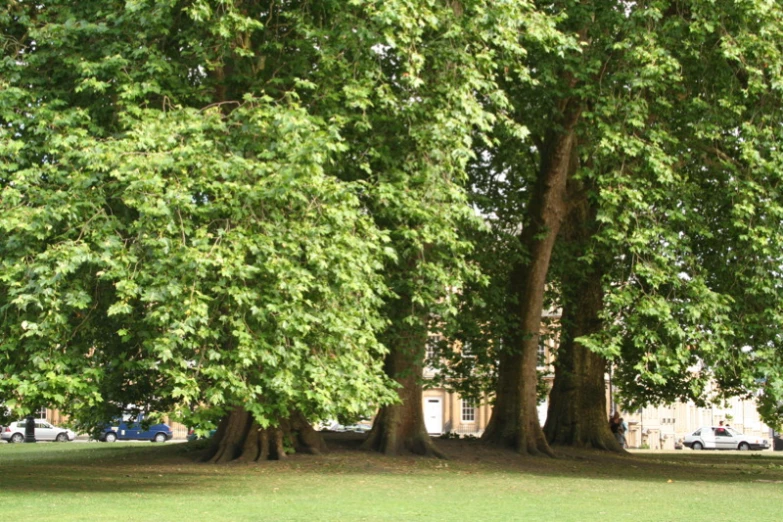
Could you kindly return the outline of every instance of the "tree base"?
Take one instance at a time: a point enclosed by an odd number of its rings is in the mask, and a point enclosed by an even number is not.
[[[512,450],[521,455],[556,458],[556,455],[546,440],[540,427],[537,423],[533,426],[528,426],[528,433],[524,433],[521,429],[508,429],[504,430],[499,427],[498,422],[494,423],[491,422],[481,438],[482,443]]]
[[[446,459],[445,454],[438,450],[431,438],[419,423],[407,424],[401,424],[385,419],[401,412],[382,411],[376,420],[372,430],[363,444],[362,449],[379,452],[385,455],[394,456],[407,452],[418,455]]]
[[[251,414],[240,408],[232,412],[222,420],[216,433],[212,444],[201,460],[209,463],[250,462],[285,459],[288,453],[294,452],[313,454],[320,454],[328,451],[320,434],[299,414],[293,414],[290,418],[281,420],[278,426],[273,428],[262,428],[254,420]]]

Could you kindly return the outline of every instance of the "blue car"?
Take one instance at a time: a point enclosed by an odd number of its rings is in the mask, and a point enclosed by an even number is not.
[[[118,440],[147,440],[160,443],[165,442],[173,437],[173,432],[167,424],[157,424],[151,425],[145,430],[142,425],[143,418],[141,416],[134,422],[130,416],[124,416],[123,419],[117,419],[110,425],[105,428],[99,439],[101,442],[114,442]]]

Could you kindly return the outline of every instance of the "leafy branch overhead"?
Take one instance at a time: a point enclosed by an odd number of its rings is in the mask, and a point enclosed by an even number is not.
[[[609,359],[628,406],[679,399],[706,400],[711,382],[724,394],[759,394],[766,419],[779,420],[783,389],[781,354],[781,118],[783,79],[783,12],[779,3],[759,0],[601,2],[488,0],[344,0],[276,2],[272,0],[56,1],[42,3],[9,1],[0,6],[0,389],[5,405],[18,415],[43,405],[61,408],[84,426],[96,426],[129,404],[172,414],[190,424],[273,427],[295,431],[315,419],[365,416],[414,396],[399,385],[418,386],[428,331],[445,337],[439,354],[456,356],[455,343],[470,347],[472,354],[440,375],[470,398],[489,392],[500,406],[488,438],[534,453],[550,451],[536,417],[536,352],[541,335],[541,312],[564,309],[564,320],[547,325],[547,334],[578,355],[600,380]]]
[[[515,2],[471,1],[452,6],[439,2],[324,1],[316,8],[307,2],[49,2],[40,5],[12,2],[0,9],[3,59],[0,63],[0,179],[2,183],[0,305],[0,386],[6,405],[21,414],[40,404],[59,407],[86,425],[100,423],[128,403],[176,413],[188,424],[212,422],[241,405],[262,426],[275,425],[295,412],[309,419],[370,414],[378,406],[395,400],[395,387],[381,368],[388,344],[390,311],[404,294],[413,306],[400,319],[410,325],[452,306],[447,296],[472,269],[463,260],[471,245],[457,234],[460,227],[476,222],[463,188],[473,129],[489,129],[496,117],[482,106],[483,97],[495,96],[496,56],[512,61],[525,53],[516,38],[523,25],[545,36],[551,32],[543,18]]]

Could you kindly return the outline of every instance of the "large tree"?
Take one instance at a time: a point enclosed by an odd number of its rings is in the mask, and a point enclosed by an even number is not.
[[[483,149],[474,168],[475,196],[498,240],[480,242],[486,266],[495,270],[494,285],[478,291],[482,299],[466,294],[467,307],[475,317],[484,317],[491,356],[486,361],[499,363],[495,410],[485,438],[527,452],[548,452],[535,417],[535,353],[547,288],[565,304],[559,367],[550,409],[548,436],[554,442],[608,446],[602,398],[596,395],[604,383],[604,356],[614,360],[628,405],[686,397],[703,402],[708,385],[717,382],[724,392],[749,393],[764,383],[767,409],[778,402],[777,278],[779,259],[773,246],[780,240],[776,169],[780,135],[780,7],[766,2],[638,2],[630,3],[583,2],[542,2],[538,7],[559,19],[558,29],[577,38],[579,50],[564,48],[562,57],[547,48],[531,47],[535,83],[503,85],[515,109],[513,120],[529,129],[529,138],[498,129],[494,146]],[[578,255],[555,241],[561,226],[572,218],[559,242],[580,244]],[[513,260],[501,264],[490,258],[500,252],[515,252]],[[591,404],[574,410],[573,398],[595,397]],[[493,313],[475,313],[488,303]],[[569,194],[568,184],[583,186]],[[477,335],[475,328],[460,335]]]
[[[627,75],[594,114],[625,113],[625,135],[612,120],[596,119],[601,137],[591,156],[599,181],[596,196],[601,227],[595,235],[596,251],[613,252],[615,261],[606,276],[604,333],[585,340],[591,348],[616,359],[618,383],[629,406],[680,399],[704,402],[722,394],[748,394],[765,389],[764,406],[780,401],[777,320],[781,307],[777,292],[780,261],[776,246],[781,240],[779,181],[782,94],[780,89],[782,12],[779,5],[762,2],[683,2],[664,5],[642,4],[628,18],[646,29],[634,51],[625,53],[626,59],[648,62],[643,74]],[[768,422],[776,422],[773,414],[765,412]]]
[[[396,400],[382,368],[384,354],[410,344],[386,328],[390,320],[422,324],[442,297],[459,284],[454,276],[467,247],[455,230],[472,215],[459,184],[470,151],[469,131],[489,127],[492,118],[477,99],[493,95],[495,66],[488,42],[516,56],[522,4],[515,2],[333,2],[215,1],[11,3],[0,9],[3,59],[0,66],[0,155],[2,159],[0,322],[0,383],[7,405],[21,413],[40,400],[63,409],[86,425],[97,425],[129,404],[174,413],[186,423],[201,424],[222,418],[210,460],[281,458],[289,447],[318,452],[324,447],[307,426],[309,419],[369,414],[375,406]]]
[[[575,176],[578,165],[578,131],[585,105],[578,92],[586,73],[580,67],[581,55],[578,47],[585,37],[581,30],[590,16],[579,10],[562,17],[565,6],[557,5],[540,6],[540,10],[562,22],[560,30],[574,37],[558,40],[558,46],[531,45],[531,62],[535,64],[534,82],[504,82],[503,87],[512,105],[509,117],[512,124],[498,129],[494,143],[478,155],[474,171],[480,200],[490,204],[483,208],[491,224],[499,225],[500,238],[512,246],[503,248],[516,253],[511,261],[501,266],[502,274],[494,281],[505,288],[505,297],[490,300],[501,305],[502,327],[488,329],[501,334],[492,344],[497,362],[497,380],[492,417],[482,440],[513,448],[522,453],[551,453],[537,416],[538,389],[537,358],[548,275],[557,235],[567,215],[566,184]],[[509,203],[492,202],[492,196],[505,198]]]
[[[781,241],[779,170],[781,103],[780,77],[782,20],[780,6],[767,3],[641,2],[615,16],[614,42],[601,61],[601,85],[591,88],[581,174],[594,188],[591,196],[599,225],[593,233],[593,245],[583,256],[583,269],[603,276],[604,309],[602,333],[581,339],[593,350],[616,360],[616,380],[629,407],[679,399],[702,403],[722,395],[749,394],[765,389],[764,407],[779,402],[779,343],[776,324],[781,305],[776,293],[780,257],[773,246]],[[568,407],[554,393],[550,413]],[[584,325],[594,312],[591,306],[580,307]],[[777,420],[767,410],[764,417],[773,424]]]
[[[557,346],[554,363],[555,369],[544,431],[550,444],[589,447],[619,451],[620,445],[610,430],[607,421],[607,393],[605,376],[608,369],[607,359],[584,346],[579,339],[602,331],[604,268],[609,260],[598,256],[590,247],[597,228],[595,204],[588,186],[584,182],[573,181],[569,187],[569,214],[560,234],[554,280],[559,292],[558,306],[563,310],[557,325]]]
[[[381,408],[365,446],[391,455],[407,449],[416,453],[440,455],[426,432],[422,411],[422,370],[427,339],[443,329],[445,319],[453,314],[455,297],[461,293],[464,278],[476,278],[475,268],[464,261],[472,246],[465,231],[475,231],[480,224],[464,193],[465,171],[468,161],[474,156],[473,141],[483,139],[493,123],[507,118],[508,101],[498,84],[501,80],[528,82],[529,75],[524,46],[531,42],[556,41],[558,37],[548,16],[532,11],[526,2],[502,2],[475,0],[427,4],[427,10],[420,12],[420,37],[426,44],[418,77],[417,101],[406,114],[406,120],[387,122],[382,139],[395,144],[399,151],[432,149],[423,156],[384,157],[382,171],[418,171],[437,176],[444,171],[461,186],[450,193],[436,189],[444,181],[436,178],[433,186],[422,176],[410,177],[403,196],[421,199],[426,210],[417,207],[415,212],[400,211],[394,198],[383,198],[372,210],[373,216],[390,234],[399,254],[398,263],[387,268],[386,277],[396,298],[388,301],[383,314],[392,322],[381,338],[390,351],[385,363],[388,375],[400,383],[399,402]],[[412,134],[414,143],[399,137]],[[492,107],[486,105],[486,100],[493,100]]]
[[[341,149],[338,134],[291,103],[278,108],[265,100],[247,99],[226,118],[218,109],[144,113],[127,135],[97,139],[89,135],[89,120],[72,119],[67,127],[47,128],[46,157],[36,156],[25,143],[16,159],[20,166],[3,191],[3,333],[3,383],[7,405],[21,409],[39,401],[59,407],[87,423],[104,421],[129,402],[165,411],[179,409],[183,420],[209,419],[242,405],[262,428],[275,427],[295,412],[313,418],[366,411],[366,402],[390,399],[378,360],[383,352],[374,335],[384,326],[378,310],[386,290],[378,271],[383,261],[383,235],[364,214],[354,185],[336,180],[323,171],[329,152],[313,157],[312,150]],[[21,117],[36,124],[41,112],[31,111]],[[202,407],[193,415],[188,408],[195,402]]]

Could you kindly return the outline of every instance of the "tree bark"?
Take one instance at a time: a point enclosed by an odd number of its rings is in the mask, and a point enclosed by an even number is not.
[[[288,418],[280,421],[277,427],[263,428],[256,423],[251,414],[242,408],[237,408],[222,419],[210,447],[204,455],[201,461],[215,463],[222,463],[234,461],[249,462],[268,460],[280,460],[286,458],[287,445],[296,452],[314,454],[320,454],[328,451],[320,434],[316,432],[301,414],[295,413]]]
[[[541,166],[530,203],[529,221],[523,229],[520,240],[529,255],[528,261],[515,267],[511,277],[512,291],[516,298],[517,333],[510,337],[506,352],[501,354],[498,371],[498,388],[492,417],[482,439],[487,442],[513,448],[520,453],[553,455],[542,430],[537,416],[536,375],[537,354],[546,281],[554,243],[567,212],[566,182],[576,168],[575,128],[581,114],[581,106],[576,99],[568,99],[561,104],[562,120],[558,129],[550,133],[541,152]]]
[[[444,458],[443,454],[436,448],[426,429],[422,407],[422,386],[423,364],[427,334],[425,329],[413,327],[404,332],[397,324],[397,333],[392,338],[396,340],[385,360],[385,372],[401,386],[398,390],[400,402],[381,408],[374,422],[372,429],[363,445],[364,449],[375,451],[388,455],[398,455],[404,452],[410,452],[416,454]]]
[[[579,337],[597,332],[601,326],[599,315],[602,308],[602,294],[600,274],[594,272],[573,287],[573,295],[564,308],[563,320],[563,334],[555,362],[555,380],[551,391],[546,424],[544,430],[548,441],[552,444],[617,451],[623,451],[609,428],[607,417],[605,372],[606,360],[574,340]]]
[[[607,361],[576,341],[579,337],[597,332],[602,327],[600,313],[603,307],[602,274],[599,260],[584,270],[577,266],[569,266],[562,280],[564,306],[560,344],[555,360],[555,377],[553,387],[551,391],[546,423],[544,430],[548,441],[553,444],[618,451],[622,449],[610,431],[607,418],[605,374]],[[574,261],[583,256],[595,228],[595,213],[581,184],[572,183],[568,185],[570,208],[566,224],[561,232],[561,239],[570,244]]]
[[[576,288],[583,294],[567,304],[563,317],[565,331],[555,362],[555,380],[551,391],[546,424],[544,430],[548,441],[552,444],[617,451],[623,450],[609,429],[606,405],[606,386],[605,382],[606,360],[575,341],[577,337],[595,332],[600,326],[599,314],[601,302],[600,280],[590,278]]]
[[[546,425],[544,431],[549,443],[558,445],[593,448],[614,451],[623,450],[609,429],[606,404],[606,360],[576,341],[579,337],[589,335],[600,331],[602,324],[600,313],[603,308],[603,298],[601,261],[596,256],[591,266],[580,267],[577,260],[585,254],[590,240],[596,229],[596,210],[592,207],[582,184],[574,182],[568,185],[570,208],[566,223],[561,231],[561,240],[567,241],[573,262],[566,270],[562,282],[564,307],[561,321],[562,333],[555,361],[555,379],[550,393]]]

